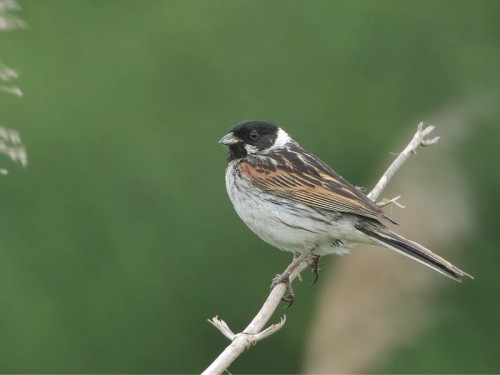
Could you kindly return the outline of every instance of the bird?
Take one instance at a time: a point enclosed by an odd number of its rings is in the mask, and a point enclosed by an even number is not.
[[[395,251],[425,265],[455,281],[461,281],[463,277],[473,277],[425,247],[398,234],[386,226],[387,222],[397,224],[358,188],[348,182],[323,161],[303,148],[280,127],[272,122],[261,120],[247,120],[232,126],[227,134],[219,140],[219,144],[227,146],[228,152],[225,180],[227,193],[238,216],[262,240],[278,249],[292,253],[295,260],[306,255],[312,257],[312,267],[317,279],[319,274],[319,258],[326,255],[349,253],[353,245],[361,243],[381,246]],[[287,296],[282,299],[291,303],[295,297],[289,278],[290,270],[273,278],[271,288],[282,282],[286,284]]]

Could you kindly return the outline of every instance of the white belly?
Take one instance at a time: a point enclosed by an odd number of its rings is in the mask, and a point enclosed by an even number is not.
[[[347,215],[341,215],[337,213],[323,210],[320,211],[299,203],[291,204],[288,200],[259,191],[258,192],[244,179],[239,178],[236,184],[234,177],[234,162],[231,162],[226,171],[226,186],[228,194],[236,211],[245,224],[264,241],[282,250],[298,254],[315,247],[313,254],[320,256],[330,254],[343,254],[348,252],[353,242],[370,242],[368,237],[354,228],[352,218]]]

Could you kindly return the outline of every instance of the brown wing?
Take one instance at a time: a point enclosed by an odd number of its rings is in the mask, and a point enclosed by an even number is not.
[[[354,214],[379,219],[386,219],[396,223],[384,214],[375,204],[358,189],[345,180],[327,165],[312,154],[307,153],[297,145],[273,151],[271,155],[248,157],[242,160],[240,164],[241,171],[254,185],[271,194],[313,207],[327,210]]]

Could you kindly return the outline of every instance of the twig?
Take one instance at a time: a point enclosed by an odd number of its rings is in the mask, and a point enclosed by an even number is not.
[[[371,200],[376,201],[390,180],[408,158],[411,155],[415,153],[418,146],[430,146],[436,144],[440,138],[439,136],[429,140],[424,139],[434,130],[434,126],[429,126],[423,129],[423,122],[418,124],[417,131],[410,142],[389,167],[383,175],[376,185],[368,195]]]
[[[282,283],[275,286],[271,291],[267,299],[259,311],[251,322],[241,334],[234,334],[224,321],[220,320],[217,316],[208,321],[218,329],[228,338],[233,341],[202,374],[207,375],[216,374],[220,374],[227,369],[234,360],[242,353],[261,340],[276,332],[283,327],[286,321],[286,316],[282,317],[279,323],[272,325],[263,331],[264,327],[267,323],[281,302],[286,290],[286,284]],[[309,266],[308,262],[304,261],[290,274],[290,282],[292,282],[303,270]]]
[[[208,320],[213,325],[225,336],[232,342],[214,361],[202,374],[207,375],[220,374],[226,370],[239,355],[258,342],[276,332],[282,328],[286,321],[286,316],[281,317],[280,322],[265,329],[263,329],[281,302],[286,292],[286,287],[284,282],[275,286],[271,291],[267,299],[260,310],[243,332],[237,334],[233,333],[227,324],[217,316]],[[410,142],[390,166],[373,189],[367,196],[375,202],[390,180],[408,158],[412,154],[416,153],[416,149],[420,146],[429,146],[438,142],[439,136],[429,140],[424,139],[433,131],[434,127],[430,125],[423,130],[423,123],[420,123],[414,136]],[[290,283],[301,274],[300,273],[310,265],[310,258],[306,257],[290,275]],[[382,202],[381,205],[387,204],[392,202],[399,205],[396,201],[400,197],[396,197],[386,202]]]
[[[400,208],[405,208],[407,207],[398,202],[401,197],[401,195],[399,195],[390,199],[385,198],[380,201],[376,202],[376,205],[380,207],[384,207],[392,203],[399,207]]]

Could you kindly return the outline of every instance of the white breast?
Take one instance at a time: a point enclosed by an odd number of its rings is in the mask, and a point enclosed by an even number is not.
[[[315,209],[299,203],[293,203],[287,200],[264,192],[253,186],[249,182],[240,172],[238,168],[239,161],[235,160],[229,163],[226,172],[226,188],[231,201],[237,213],[247,226],[264,241],[282,250],[299,254],[311,247],[315,247],[315,255],[323,255],[335,253],[340,254],[348,252],[350,248],[350,242],[367,242],[366,236],[354,228],[352,221],[349,217],[338,213]]]

